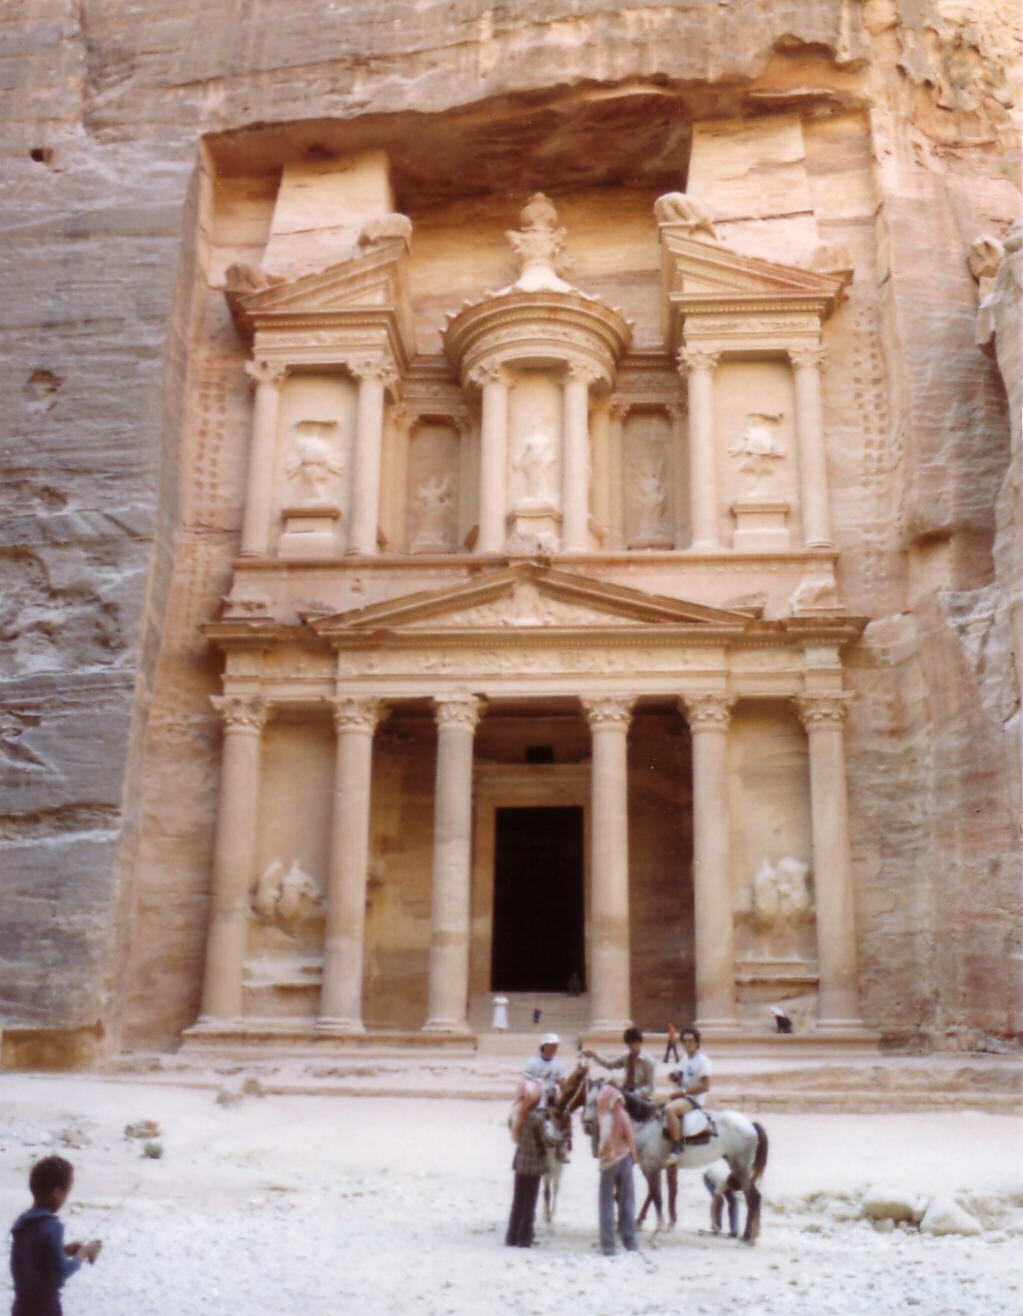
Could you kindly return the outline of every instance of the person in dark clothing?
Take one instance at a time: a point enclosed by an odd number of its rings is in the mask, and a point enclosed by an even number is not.
[[[47,1156],[33,1166],[28,1178],[34,1205],[17,1219],[11,1229],[12,1240],[10,1262],[15,1294],[11,1316],[62,1316],[60,1291],[66,1279],[81,1267],[82,1261],[94,1262],[101,1246],[100,1241],[64,1244],[64,1227],[56,1216],[69,1195],[73,1179],[73,1166],[60,1156]]]

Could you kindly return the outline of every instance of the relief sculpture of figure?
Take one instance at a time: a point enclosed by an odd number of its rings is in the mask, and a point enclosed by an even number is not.
[[[646,535],[655,535],[663,529],[667,504],[663,470],[644,471],[639,477],[636,484],[637,498],[640,526],[640,533]]]
[[[752,904],[754,924],[765,940],[769,941],[774,952],[794,956],[796,947],[796,931],[799,926],[810,921],[813,915],[813,903],[809,885],[810,865],[793,857],[783,857],[773,864],[765,855],[752,878]]]
[[[738,469],[749,478],[749,492],[759,492],[778,468],[786,453],[785,443],[775,430],[783,417],[783,413],[748,413],[746,427],[741,435],[729,449],[729,454],[738,459]]]
[[[324,432],[335,428],[333,422],[321,422],[303,421],[297,427],[297,436],[293,454],[285,467],[288,478],[296,480],[308,501],[315,503],[326,503],[333,479],[342,474],[343,468]]]
[[[513,461],[513,467],[519,476],[522,495],[522,505],[529,507],[548,506],[552,503],[550,458],[548,437],[538,426],[528,434]]]
[[[450,476],[440,474],[423,483],[414,494],[413,503],[417,519],[417,527],[411,545],[413,550],[425,548],[443,548],[448,546],[449,513],[453,502]]]

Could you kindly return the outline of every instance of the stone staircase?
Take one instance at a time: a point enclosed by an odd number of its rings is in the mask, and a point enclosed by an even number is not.
[[[555,1032],[560,1036],[562,1053],[574,1052],[578,1038],[586,1031],[590,1012],[589,995],[570,996],[564,993],[531,993],[504,993],[508,1000],[508,1031],[504,1036],[492,1029],[494,992],[475,997],[469,1003],[469,1026],[478,1037],[478,1052],[484,1054],[519,1053],[524,1042],[535,1049],[538,1037],[547,1032]],[[539,1022],[533,1023],[533,1017],[535,1010],[540,1010]]]

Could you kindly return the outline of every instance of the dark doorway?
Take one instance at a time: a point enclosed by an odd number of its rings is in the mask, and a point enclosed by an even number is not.
[[[496,809],[491,991],[565,992],[574,976],[581,990],[585,988],[583,858],[583,807],[526,807]]]

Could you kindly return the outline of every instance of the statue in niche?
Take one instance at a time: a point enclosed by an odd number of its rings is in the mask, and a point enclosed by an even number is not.
[[[785,459],[786,451],[785,444],[775,430],[785,413],[774,413],[748,413],[746,426],[741,436],[729,449],[730,455],[737,458],[739,471],[747,477],[747,493],[759,493],[778,470],[777,463]]]
[[[643,471],[635,482],[640,536],[654,536],[663,530],[667,508],[667,500],[665,484],[665,473],[663,463],[659,463],[655,469]]]
[[[549,436],[537,425],[526,435],[513,461],[513,467],[519,478],[521,492],[520,505],[527,508],[550,507],[553,501],[550,443]]]
[[[319,505],[328,502],[331,487],[335,479],[343,473],[343,465],[338,457],[330,440],[331,432],[336,429],[336,422],[305,420],[297,424],[294,451],[285,468],[287,477],[297,483],[305,502]]]
[[[751,885],[753,922],[774,958],[798,959],[798,929],[813,920],[814,910],[809,883],[810,868],[808,864],[791,856],[781,858],[774,864],[765,856],[761,861],[753,877]]]
[[[716,242],[716,233],[709,215],[697,201],[684,192],[670,192],[659,197],[654,204],[655,218],[659,226],[675,226],[684,228],[690,233],[703,232]]]
[[[440,475],[432,478],[419,486],[412,501],[416,522],[416,529],[411,546],[413,550],[428,548],[447,548],[449,541],[450,514],[453,502],[452,483],[450,476]]]
[[[320,887],[313,877],[303,870],[296,859],[285,873],[282,861],[274,859],[258,878],[252,896],[251,905],[254,913],[266,923],[275,925],[291,936],[309,924],[319,921],[323,916],[324,901]]]

